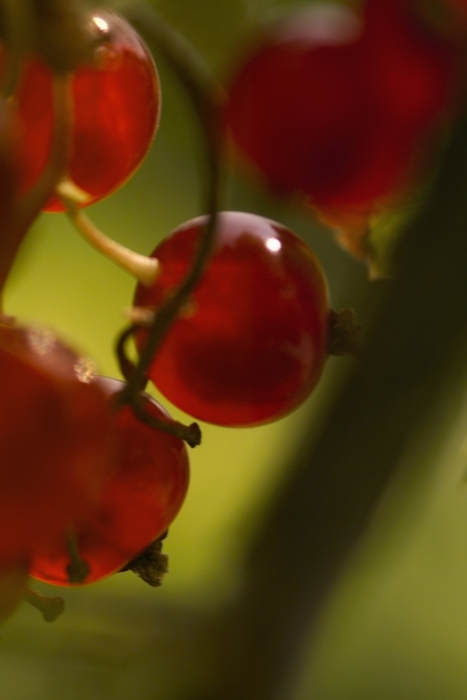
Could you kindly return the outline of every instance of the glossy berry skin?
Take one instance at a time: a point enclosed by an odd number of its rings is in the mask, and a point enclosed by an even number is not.
[[[186,447],[180,439],[150,427],[136,418],[131,408],[125,405],[114,415],[113,422],[115,436],[116,468],[112,476],[104,486],[98,503],[90,517],[75,525],[79,553],[89,566],[90,571],[83,584],[94,582],[107,576],[122,568],[145,549],[166,530],[177,514],[185,498],[189,480],[189,463]],[[49,583],[64,586],[70,585],[66,569],[69,562],[69,556],[62,537],[51,543],[33,558],[29,571],[33,577]],[[98,385],[106,392],[109,404],[124,385],[120,380],[99,377]],[[145,408],[152,416],[170,422],[170,416],[157,402],[145,394]]]
[[[84,65],[74,72],[72,80],[71,155],[67,176],[80,188],[90,195],[89,204],[99,201],[116,190],[134,173],[148,151],[158,124],[160,112],[160,91],[157,71],[150,53],[134,29],[121,16],[106,10],[101,10],[92,15],[91,23],[93,30],[100,34],[101,43],[95,51],[95,64],[91,66]],[[27,191],[39,177],[46,165],[52,142],[54,117],[53,96],[53,77],[49,68],[37,55],[24,61],[21,79],[15,96],[19,115],[21,151],[20,158],[22,192]],[[45,208],[50,212],[64,209],[56,197],[52,197]]]
[[[304,401],[317,383],[326,358],[329,316],[327,284],[317,258],[304,242],[280,224],[256,215],[237,212],[222,212],[219,218],[219,227],[214,252],[202,279],[193,294],[188,306],[169,329],[149,371],[150,378],[161,392],[174,404],[197,419],[225,426],[248,426],[269,422],[284,416]],[[205,216],[183,224],[158,246],[153,254],[161,263],[161,274],[152,287],[137,287],[134,306],[158,308],[181,281],[188,270],[206,222]],[[142,331],[137,337],[137,345],[142,348],[146,333]]]
[[[32,550],[68,528],[71,519],[85,514],[98,497],[100,488],[112,467],[112,456],[110,435],[111,421],[105,396],[92,380],[87,361],[57,339],[53,333],[44,329],[0,326],[0,493],[0,565],[19,556],[28,556]]]
[[[228,82],[228,99],[221,119],[243,161],[259,175],[276,193],[299,194],[317,208],[326,210],[367,208],[406,187],[425,164],[427,138],[452,109],[457,87],[458,57],[454,48],[417,16],[416,5],[409,0],[368,0],[361,15],[343,6],[321,4],[290,16],[266,30],[239,63]]]

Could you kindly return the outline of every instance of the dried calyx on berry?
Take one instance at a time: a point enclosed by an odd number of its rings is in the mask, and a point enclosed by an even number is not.
[[[149,547],[136,557],[124,567],[122,568],[122,572],[130,570],[132,571],[147,584],[153,587],[159,587],[162,583],[164,577],[168,572],[168,556],[162,552],[163,542],[168,532],[166,532],[149,546]]]

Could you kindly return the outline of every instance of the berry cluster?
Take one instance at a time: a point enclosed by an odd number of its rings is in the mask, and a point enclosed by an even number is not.
[[[112,193],[130,177],[149,149],[160,119],[160,86],[153,58],[135,31],[123,18],[107,10],[88,16],[89,63],[78,62],[72,74],[55,70],[34,51],[20,56],[16,85],[1,103],[0,156],[0,289],[29,226],[39,211],[65,211],[82,235],[137,277],[131,325],[121,336],[117,351],[125,381],[97,376],[92,364],[46,329],[22,326],[3,313],[0,320],[0,416],[0,615],[7,616],[23,596],[28,576],[61,586],[88,584],[130,567],[155,586],[165,566],[160,543],[182,505],[188,488],[189,464],[185,443],[200,444],[199,427],[179,425],[144,390],[150,380],[169,401],[197,420],[230,427],[257,426],[285,416],[305,401],[319,381],[328,354],[351,352],[354,348],[348,313],[340,316],[331,310],[326,278],[318,260],[305,242],[281,224],[251,213],[218,210],[217,203],[208,214],[184,223],[162,241],[149,258],[116,245],[93,226],[82,209]],[[229,139],[275,192],[298,198],[339,223],[363,216],[399,196],[424,169],[427,151],[456,107],[463,64],[459,42],[426,22],[414,0],[367,0],[361,13],[336,5],[317,5],[283,19],[264,32],[231,79],[220,109],[201,81],[194,87],[209,107],[208,136],[220,155]],[[0,51],[0,72],[5,82],[18,53],[7,43]],[[125,354],[125,341],[132,336],[140,359],[135,367]],[[211,188],[217,193],[216,167]]]
[[[0,329],[0,371],[3,381],[1,459],[0,560],[4,581],[13,581],[5,614],[17,603],[28,576],[60,586],[91,584],[146,557],[144,578],[157,585],[164,566],[159,543],[182,505],[188,487],[189,461],[183,438],[193,445],[199,442],[197,425],[186,428],[175,423],[158,403],[143,391],[148,378],[178,406],[196,418],[227,426],[254,425],[277,419],[301,404],[317,383],[327,354],[331,316],[326,280],[314,253],[296,235],[277,223],[252,214],[225,211],[216,218],[216,234],[203,262],[204,274],[176,314],[156,353],[151,353],[143,379],[121,362],[126,381],[96,376],[92,364],[62,342],[48,329],[22,326],[3,314]],[[6,277],[27,226],[38,210],[66,211],[81,233],[138,277],[133,316],[141,320],[132,330],[142,357],[162,310],[189,276],[209,225],[209,217],[200,217],[179,228],[148,259],[118,246],[95,229],[81,209],[111,193],[130,176],[149,148],[159,121],[160,96],[158,75],[151,55],[131,26],[114,12],[94,13],[88,21],[95,45],[92,64],[79,64],[72,75],[56,75],[38,54],[27,54],[21,62],[18,81],[5,109],[3,168],[4,189],[3,218],[6,233],[2,251]],[[153,574],[147,572],[148,553],[153,555]],[[8,48],[3,48],[3,64],[8,66]]]
[[[174,421],[153,398],[139,390],[134,401],[144,419],[122,399],[125,382],[97,376],[92,361],[78,354],[47,328],[19,325],[15,319],[2,313],[0,327],[1,416],[0,467],[0,562],[1,616],[8,616],[24,595],[51,616],[43,597],[25,591],[28,576],[63,586],[91,583],[129,566],[139,555],[161,539],[182,505],[188,488],[189,462],[184,440],[173,434]],[[160,95],[158,75],[152,56],[135,31],[123,18],[107,10],[89,16],[88,29],[93,46],[92,63],[79,65],[71,75],[57,75],[37,53],[29,53],[21,60],[17,85],[3,106],[5,114],[1,134],[1,207],[3,234],[0,244],[0,255],[5,279],[30,221],[42,210],[59,212],[71,204],[77,208],[91,204],[111,193],[131,176],[150,146],[159,121]],[[163,569],[164,561],[156,546],[154,568]],[[11,59],[6,46],[1,49],[5,72]],[[144,421],[156,420],[160,430]],[[150,582],[156,585],[160,579],[155,574]]]

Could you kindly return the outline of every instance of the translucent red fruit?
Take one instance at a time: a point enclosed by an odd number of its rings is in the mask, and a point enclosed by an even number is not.
[[[34,548],[66,529],[73,518],[83,515],[96,500],[103,481],[112,465],[110,434],[110,417],[106,400],[102,391],[91,379],[89,363],[57,339],[52,332],[42,329],[0,326],[0,564],[23,555],[27,556]]]
[[[292,15],[271,27],[241,61],[230,80],[223,120],[239,153],[256,169],[273,189],[282,193],[300,193],[321,209],[352,209],[366,207],[406,185],[421,165],[426,135],[452,107],[457,86],[458,57],[450,43],[430,29],[416,13],[416,3],[405,0],[369,0],[361,16],[344,6],[320,4]]]
[[[149,370],[150,379],[170,401],[187,413],[201,420],[225,426],[248,426],[272,421],[290,412],[308,396],[318,381],[327,353],[329,313],[327,284],[319,262],[307,245],[293,233],[277,223],[253,214],[223,211],[219,217],[219,227],[214,252],[202,279],[192,295],[189,305],[170,328]],[[161,275],[151,287],[138,286],[134,300],[136,306],[157,309],[173,292],[189,269],[207,221],[205,216],[183,224],[158,246],[153,254],[161,263]],[[141,331],[137,337],[138,348],[144,346],[146,331]]]
[[[100,10],[91,16],[92,29],[100,34],[101,42],[95,52],[95,65],[82,65],[72,77],[71,156],[67,176],[80,188],[91,196],[87,204],[91,204],[112,193],[130,177],[146,155],[158,124],[160,109],[160,90],[156,67],[149,51],[133,28],[121,16],[106,10]],[[15,96],[20,122],[21,150],[20,159],[22,191],[27,191],[44,170],[51,149],[54,120],[53,91],[53,74],[39,56],[31,56],[24,63],[18,88]],[[64,209],[57,199],[53,196],[46,207],[47,211],[58,211]]]
[[[451,111],[458,101],[460,58],[459,47],[435,29],[421,13],[423,3],[418,0],[367,0],[364,16],[364,30],[361,41],[368,58],[375,58],[367,67],[375,100],[379,101],[390,119],[415,138]]]
[[[114,416],[114,431],[116,438],[116,469],[102,491],[99,501],[91,516],[74,525],[80,557],[88,564],[90,571],[83,584],[94,582],[119,570],[145,549],[167,529],[179,511],[187,492],[189,477],[189,463],[186,447],[180,439],[150,427],[136,418],[131,408],[125,405]],[[34,557],[30,569],[30,574],[37,579],[62,586],[70,586],[67,570],[70,559],[65,544],[65,537],[57,538]],[[106,393],[109,404],[123,387],[123,383],[115,379],[99,378],[98,385]],[[145,394],[144,409],[152,416],[169,422],[170,418],[166,411],[153,399]]]

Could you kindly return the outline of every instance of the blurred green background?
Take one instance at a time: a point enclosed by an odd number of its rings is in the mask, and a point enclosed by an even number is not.
[[[192,476],[188,498],[164,546],[170,558],[170,572],[160,590],[152,590],[130,573],[119,574],[101,583],[64,592],[66,613],[53,624],[45,624],[36,610],[26,605],[0,629],[0,700],[97,700],[202,698],[210,677],[208,622],[242,587],[242,557],[304,433],[317,430],[351,360],[330,359],[317,391],[303,407],[282,421],[258,429],[232,430],[203,425],[203,445],[191,452]],[[305,657],[296,684],[295,700],[342,700],[459,700],[467,698],[467,489],[464,475],[467,464],[467,398],[459,415],[452,415],[440,405],[437,423],[426,430],[436,431],[437,449],[425,450],[424,435],[414,435],[404,461],[404,476],[396,478],[374,518],[367,538],[353,557],[321,619],[319,642]],[[22,319],[46,322],[95,359],[102,374],[119,376],[113,354],[113,341],[125,322],[121,311],[132,303],[134,281],[99,255],[77,236],[64,215],[46,214],[37,221],[23,247],[6,292],[6,311]],[[95,223],[115,239],[143,253],[149,253],[163,236],[187,219],[202,212],[199,135],[189,103],[167,67],[159,63],[164,100],[160,130],[145,163],[123,189],[88,212]],[[251,26],[279,3],[268,0],[160,0],[153,5],[197,47],[221,77]],[[348,257],[325,231],[302,213],[270,198],[232,173],[228,208],[249,210],[280,220],[305,238],[317,252],[329,277],[333,307],[354,306],[365,322],[367,307],[359,301],[374,290],[363,266]],[[58,590],[38,583],[37,590],[54,596]],[[168,408],[180,421],[187,418],[169,404]]]

